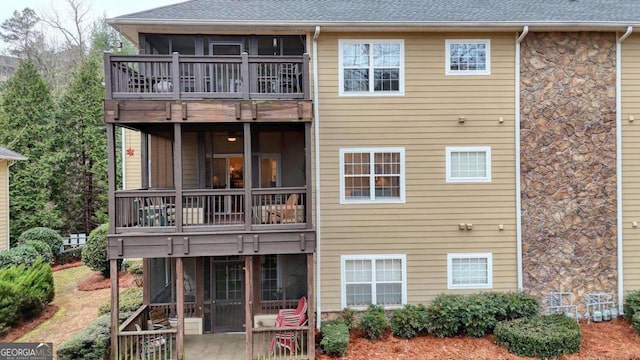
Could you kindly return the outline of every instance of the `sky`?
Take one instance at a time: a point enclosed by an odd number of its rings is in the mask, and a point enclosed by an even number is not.
[[[136,12],[185,1],[186,0],[80,0],[89,6],[92,21],[101,17],[105,14],[109,18]],[[33,9],[39,14],[46,14],[51,12],[51,9],[57,9],[61,17],[64,17],[69,8],[65,0],[23,0],[15,2],[4,0],[2,6],[0,6],[0,23],[12,17],[14,11],[21,11],[26,7]],[[3,48],[5,44],[0,43],[0,48]]]

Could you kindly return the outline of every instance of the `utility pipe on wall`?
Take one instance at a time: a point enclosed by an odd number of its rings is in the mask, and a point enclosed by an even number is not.
[[[618,305],[619,313],[623,314],[624,291],[623,280],[624,266],[623,259],[623,221],[622,194],[622,131],[621,127],[622,123],[621,78],[622,73],[621,64],[622,59],[621,52],[621,45],[624,40],[632,34],[633,26],[628,26],[626,31],[616,42],[616,168],[617,190],[616,198],[617,202],[617,259],[618,287]]]
[[[318,48],[317,44],[321,29],[320,26],[316,26],[313,38],[313,91],[313,109],[314,113],[313,117],[314,125],[315,171],[315,195],[316,225],[316,309],[317,318],[316,325],[319,330],[321,323],[321,289],[320,285],[321,281],[321,261],[320,257],[321,243],[321,228],[320,205],[320,163],[319,128],[318,83]]]
[[[517,263],[517,283],[518,291],[523,291],[523,271],[522,238],[521,182],[520,139],[520,44],[527,34],[529,30],[528,26],[524,26],[523,31],[517,39],[515,46],[515,133],[515,173],[516,181],[515,185],[516,197],[516,219]]]

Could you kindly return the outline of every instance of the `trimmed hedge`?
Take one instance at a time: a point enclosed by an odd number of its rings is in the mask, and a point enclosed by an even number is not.
[[[43,241],[39,240],[30,240],[26,242],[25,241],[24,245],[33,247],[38,253],[42,257],[43,261],[53,265],[54,260],[52,251],[49,245]]]
[[[138,287],[131,287],[126,289],[120,293],[119,302],[119,309],[120,313],[125,312],[132,312],[136,310],[142,306],[143,300],[142,298],[143,294],[143,289]],[[109,299],[99,307],[98,311],[99,315],[107,314],[110,312],[111,304],[111,300]]]
[[[640,312],[640,290],[636,290],[626,295],[625,294],[623,307],[624,315],[627,320],[631,321],[635,314],[635,313]]]
[[[362,315],[360,319],[360,329],[364,331],[364,335],[366,339],[374,340],[380,338],[388,326],[383,306],[375,305],[371,304],[368,308]]]
[[[96,360],[104,360],[108,354],[110,343],[110,315],[102,315],[85,327],[73,335],[67,340],[61,344],[56,353],[59,360],[71,360],[75,359]]]
[[[7,268],[13,266],[18,266],[23,265],[28,268],[35,264],[38,259],[42,257],[36,248],[29,244],[21,244],[21,245],[11,248],[8,250],[0,252],[0,268]]]
[[[55,230],[45,227],[36,227],[25,231],[19,236],[18,240],[18,244],[23,244],[35,240],[42,241],[47,244],[50,248],[54,258],[57,258],[60,252],[60,250],[63,244],[63,238]]]
[[[530,295],[522,293],[492,293],[487,292],[469,295],[440,295],[436,297],[430,306],[426,309],[424,317],[426,330],[437,337],[448,337],[465,333],[470,336],[479,337],[492,333],[497,323],[501,321],[533,316],[539,313],[540,305],[539,301]]]
[[[560,314],[540,317],[538,316],[500,322],[495,328],[494,334],[497,343],[507,348],[509,352],[522,356],[542,358],[545,359],[559,357],[564,354],[571,354],[576,352],[580,349],[581,341],[581,332],[578,323],[573,319]]]
[[[54,289],[53,277],[50,265],[39,259],[31,267],[27,268],[23,265],[0,269],[0,333],[3,333],[22,319],[29,319],[38,315],[46,308],[47,304],[53,300],[55,294]]]
[[[396,336],[409,339],[417,336],[423,334],[426,330],[425,318],[426,314],[426,307],[421,304],[419,305],[405,305],[403,309],[393,311],[390,321],[391,330],[394,336]]]
[[[351,330],[358,327],[357,311],[348,307],[343,309],[339,316],[339,320],[340,320],[347,325],[348,329]]]
[[[349,340],[349,329],[347,324],[339,320],[331,320],[329,321],[322,322],[321,327],[321,331],[322,339],[320,343],[320,346],[323,351],[330,356],[336,357],[340,357],[345,355],[347,351]]]
[[[82,261],[90,268],[95,271],[100,271],[105,278],[110,278],[110,263],[107,254],[107,237],[109,226],[108,224],[102,224],[91,232],[82,251]],[[123,260],[118,260],[118,268],[120,268]]]

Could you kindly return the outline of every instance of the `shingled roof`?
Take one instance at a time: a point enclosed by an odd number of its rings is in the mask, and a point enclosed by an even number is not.
[[[27,158],[20,154],[2,147],[0,147],[0,159],[13,160],[27,160]]]
[[[160,21],[168,23],[175,22],[223,23],[228,22],[272,24],[280,25],[295,24],[309,24],[307,25],[370,23],[382,24],[415,23],[429,24],[446,23],[496,23],[529,25],[538,24],[591,24],[595,23],[629,25],[640,24],[640,0],[257,0],[256,0],[193,0],[112,18],[111,23],[153,22]]]

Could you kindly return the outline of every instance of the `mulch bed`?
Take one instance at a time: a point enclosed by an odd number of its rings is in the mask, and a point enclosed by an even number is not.
[[[64,264],[59,264],[52,266],[52,271],[54,272],[66,269],[81,266],[85,264],[80,260],[77,261]]]
[[[363,338],[359,333],[353,332],[349,344],[348,353],[341,359],[346,360],[402,360],[476,359],[503,359],[507,360],[530,359],[511,354],[504,348],[496,345],[493,335],[478,338],[463,336],[448,338],[439,338],[432,336],[423,336],[408,340],[395,337],[387,333],[382,340],[372,341]],[[609,322],[581,324],[583,338],[580,352],[570,356],[562,356],[562,360],[594,359],[629,360],[640,360],[640,339],[626,320],[618,320]],[[332,358],[324,354],[318,354],[316,358],[320,360],[328,360]]]
[[[94,272],[92,275],[78,284],[78,290],[83,291],[92,291],[101,289],[110,288],[111,284],[111,278],[106,278],[99,272]],[[137,286],[136,278],[132,273],[126,272],[128,273],[121,273],[119,277],[119,288],[129,288],[127,287]]]
[[[58,310],[57,306],[53,304],[49,304],[45,310],[37,317],[28,321],[24,321],[19,324],[3,336],[0,336],[0,342],[12,342],[34,329],[42,323],[53,317]]]

